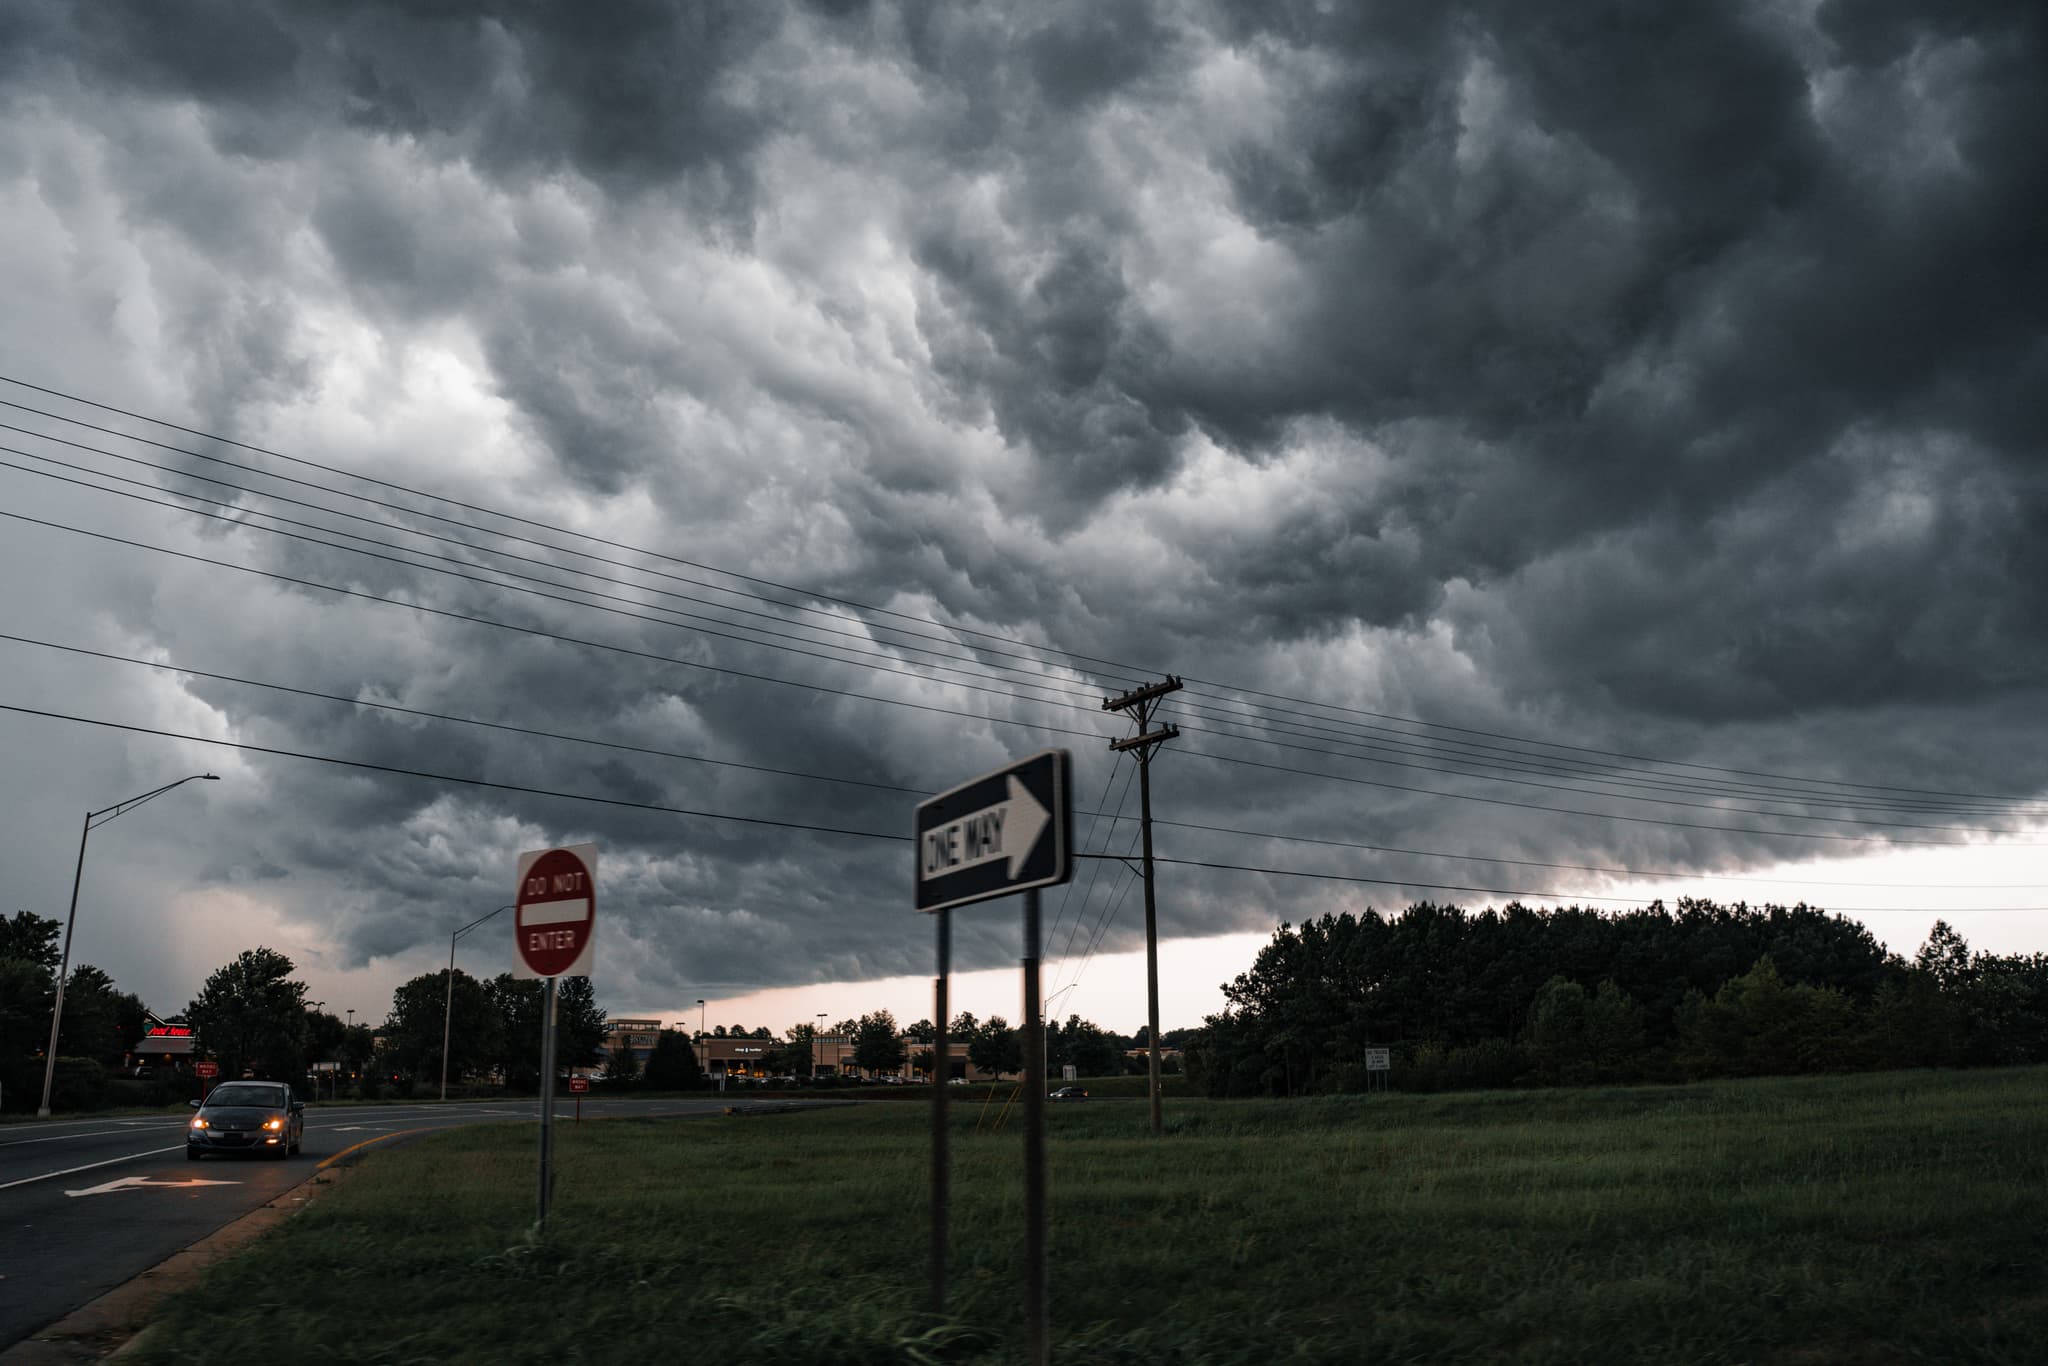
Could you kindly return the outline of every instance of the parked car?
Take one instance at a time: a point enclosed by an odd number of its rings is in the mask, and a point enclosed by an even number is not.
[[[1078,1086],[1069,1085],[1058,1089],[1050,1094],[1049,1099],[1055,1102],[1078,1101],[1084,1101],[1088,1099],[1088,1094],[1086,1090]]]
[[[209,1153],[261,1153],[283,1159],[299,1151],[302,1143],[304,1102],[297,1100],[286,1083],[244,1080],[216,1085],[204,1099],[191,1101],[196,1112],[189,1123],[186,1139],[186,1157],[194,1161]]]

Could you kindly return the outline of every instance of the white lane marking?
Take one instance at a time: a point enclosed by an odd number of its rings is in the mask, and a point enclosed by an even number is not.
[[[66,1169],[49,1172],[0,1184],[0,1191],[40,1181],[73,1174],[150,1156],[179,1151],[185,1145],[181,1144],[174,1146],[140,1152]]]
[[[195,1178],[180,1180],[158,1181],[145,1176],[137,1176],[118,1179],[95,1187],[79,1190],[66,1190],[66,1195],[70,1197],[90,1196],[110,1193],[121,1190],[146,1187],[155,1188],[184,1188],[241,1184],[235,1181]]]
[[[140,1127],[174,1128],[182,1126],[186,1121],[175,1119],[157,1122],[153,1125],[132,1124],[118,1129],[107,1129],[78,1133],[52,1134],[36,1138],[0,1140],[0,1147],[15,1146],[129,1133]]]

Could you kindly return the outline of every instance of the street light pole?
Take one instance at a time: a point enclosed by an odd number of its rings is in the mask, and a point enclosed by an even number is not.
[[[816,1018],[818,1023],[814,1031],[814,1039],[813,1081],[817,1080],[817,1074],[822,1061],[822,1027],[827,1013],[817,1013]]]
[[[513,908],[513,904],[507,904],[459,928],[451,934],[449,964],[447,972],[446,1001],[444,1009],[444,1036],[441,1060],[440,1100],[445,1102],[446,1096],[452,1023],[452,984],[456,942],[462,935],[479,926],[502,912]]]
[[[708,1079],[708,1067],[707,1046],[704,1041],[706,1000],[699,998],[696,1002],[700,1009],[700,1024],[695,1043],[695,1047],[700,1069],[700,1079]]]
[[[57,976],[53,1016],[46,1058],[46,1067],[38,1118],[51,1117],[51,1097],[76,913],[88,835],[96,823],[102,825],[173,788],[197,779],[218,781],[217,774],[203,773],[188,776],[101,810],[86,813],[81,834],[59,971]]]

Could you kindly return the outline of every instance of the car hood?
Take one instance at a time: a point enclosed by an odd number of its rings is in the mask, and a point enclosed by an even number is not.
[[[205,1108],[198,1112],[210,1125],[232,1127],[241,1126],[256,1127],[271,1118],[283,1116],[283,1111],[274,1107],[254,1107],[232,1106]]]

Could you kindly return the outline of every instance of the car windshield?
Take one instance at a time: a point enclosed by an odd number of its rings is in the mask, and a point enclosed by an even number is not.
[[[285,1104],[284,1087],[274,1084],[229,1083],[215,1087],[205,1100],[208,1107],[232,1106],[281,1108]]]

